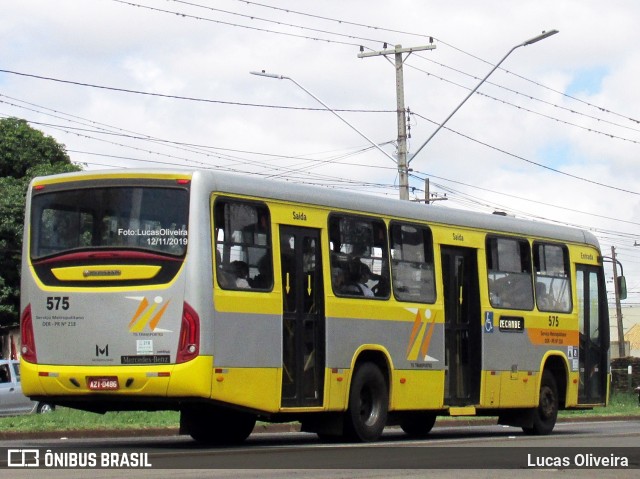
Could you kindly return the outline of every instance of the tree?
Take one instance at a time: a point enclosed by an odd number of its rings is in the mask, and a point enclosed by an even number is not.
[[[33,128],[24,120],[15,118],[0,119],[0,193],[0,251],[2,260],[0,262],[0,330],[17,326],[19,321],[19,299],[21,256],[23,225],[26,192],[30,181],[33,177],[80,170],[80,166],[72,164],[64,146],[40,131]]]

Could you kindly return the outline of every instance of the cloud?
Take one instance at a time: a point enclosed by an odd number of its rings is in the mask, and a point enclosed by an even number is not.
[[[428,44],[433,35],[436,50],[410,54],[404,64],[404,103],[412,109],[410,150],[414,151],[510,48],[546,29],[557,28],[560,34],[513,52],[486,84],[454,116],[447,126],[461,134],[443,129],[412,162],[415,196],[422,196],[424,175],[437,177],[431,191],[447,192],[451,200],[437,207],[455,206],[490,211],[493,207],[508,206],[520,215],[531,215],[606,231],[600,235],[604,247],[632,245],[638,214],[638,196],[569,178],[534,165],[524,159],[626,190],[640,191],[637,162],[640,125],[632,120],[640,94],[635,87],[640,72],[635,21],[640,11],[636,1],[620,1],[603,8],[601,2],[572,0],[458,2],[403,0],[389,4],[378,1],[304,3],[282,0],[275,10],[233,0],[218,1],[210,8],[195,8],[179,2],[138,2],[143,8],[116,2],[93,2],[24,0],[5,6],[0,31],[1,68],[88,83],[228,102],[232,104],[172,100],[44,81],[0,73],[0,94],[54,110],[56,114],[2,97],[0,114],[24,117],[68,146],[74,159],[89,163],[90,168],[149,165],[154,160],[181,165],[216,165],[241,171],[280,174],[290,167],[291,180],[337,184],[343,181],[384,184],[386,188],[367,188],[367,193],[397,196],[395,164],[361,137],[292,83],[251,76],[248,71],[261,69],[290,76],[330,106],[369,137],[380,143],[397,139],[395,70],[392,57],[356,58],[361,44],[369,51],[400,44],[406,47]],[[208,148],[163,145],[129,137],[144,135]],[[99,124],[113,125],[116,135],[101,134]],[[78,132],[77,117],[87,118],[86,131]],[[241,104],[287,106],[301,109],[268,108]],[[632,248],[627,253],[630,265],[639,258]],[[518,201],[488,191],[526,198]],[[143,6],[183,13],[164,13]],[[592,217],[569,209],[594,212]]]

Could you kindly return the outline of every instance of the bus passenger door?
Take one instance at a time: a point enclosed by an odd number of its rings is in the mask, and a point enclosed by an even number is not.
[[[605,402],[606,393],[607,365],[609,341],[608,310],[603,275],[598,268],[586,265],[577,265],[577,280],[579,333],[579,381],[578,404],[601,404]]]
[[[445,404],[455,406],[471,405],[479,403],[481,363],[481,314],[479,292],[479,286],[476,249],[453,247],[443,247],[441,251],[445,309]]]
[[[321,406],[323,401],[324,362],[324,302],[320,240],[320,231],[316,229],[285,226],[280,226],[280,244],[282,271],[283,312],[282,405],[284,407]]]

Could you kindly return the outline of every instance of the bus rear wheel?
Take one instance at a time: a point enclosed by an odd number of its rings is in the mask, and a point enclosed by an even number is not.
[[[538,407],[534,410],[533,417],[533,425],[530,427],[523,427],[524,434],[533,435],[546,435],[551,433],[555,425],[559,408],[559,404],[558,389],[554,375],[550,372],[545,370],[542,376]]]
[[[242,443],[251,433],[254,428],[256,421],[255,415],[243,412],[207,405],[189,406],[181,410],[180,421],[180,433],[189,435],[197,442],[209,445],[233,445]]]
[[[389,398],[387,385],[384,375],[376,365],[367,361],[356,368],[352,381],[349,398],[349,404],[345,419],[345,430],[347,438],[358,441],[367,442],[376,440],[381,436],[387,420]]]

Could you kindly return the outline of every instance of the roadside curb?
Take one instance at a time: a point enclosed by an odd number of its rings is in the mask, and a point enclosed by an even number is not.
[[[179,436],[179,428],[168,427],[167,428],[131,429],[97,430],[70,430],[30,432],[18,431],[0,431],[0,440],[43,439],[52,439],[107,438],[128,437]],[[496,425],[496,418],[462,419],[454,419],[444,418],[437,421],[435,427],[464,427]],[[262,423],[255,426],[252,434],[273,433],[300,432],[300,423],[272,424]],[[587,422],[594,421],[640,421],[640,416],[630,415],[626,416],[600,416],[559,418],[557,423]]]

